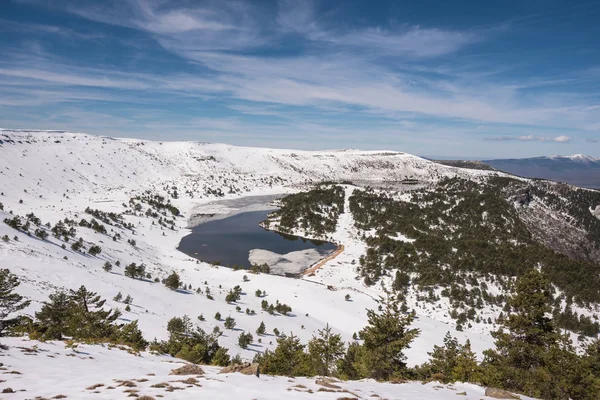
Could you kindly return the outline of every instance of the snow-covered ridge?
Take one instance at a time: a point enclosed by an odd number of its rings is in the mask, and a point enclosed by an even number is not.
[[[77,133],[46,131],[16,131],[2,130],[0,134],[0,169],[5,180],[15,174],[23,179],[15,179],[18,189],[26,189],[25,182],[32,178],[37,179],[36,186],[48,186],[53,189],[46,195],[62,197],[64,191],[98,190],[109,187],[144,187],[151,183],[166,182],[189,184],[197,191],[203,189],[202,183],[223,186],[244,192],[260,186],[271,186],[275,184],[295,184],[325,180],[386,180],[419,179],[434,180],[449,176],[478,176],[487,174],[483,172],[467,171],[437,164],[419,157],[400,152],[347,150],[337,151],[307,151],[255,148],[197,142],[163,142],[129,139],[116,139]]]
[[[552,155],[545,158],[556,160],[560,159],[567,160],[567,159],[572,161],[581,162],[599,162],[600,158],[597,158],[589,156],[582,154],[577,154],[568,156],[556,155]]]
[[[8,195],[1,201],[17,210],[29,211],[31,204],[51,204],[41,217],[64,218],[60,211],[67,208],[83,210],[92,203],[126,201],[135,194],[147,190],[158,192],[177,191],[176,205],[189,218],[191,208],[201,199],[233,198],[245,195],[271,193],[275,190],[324,181],[400,181],[407,179],[434,182],[442,178],[458,176],[471,179],[479,179],[497,172],[467,170],[438,164],[413,155],[399,152],[347,150],[339,151],[306,151],[241,147],[224,144],[196,142],[165,142],[131,139],[120,139],[69,132],[0,130],[0,191]],[[23,200],[24,206],[18,203]]]

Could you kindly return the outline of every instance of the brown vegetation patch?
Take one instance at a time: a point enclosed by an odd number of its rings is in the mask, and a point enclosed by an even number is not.
[[[123,386],[124,387],[134,387],[138,386],[132,381],[128,380],[124,381],[118,381],[116,382],[120,382],[119,387]]]
[[[299,388],[306,389],[307,387],[301,384],[297,384],[297,385],[292,386],[292,388]]]
[[[485,391],[485,396],[486,396],[498,399],[520,399],[520,397],[502,389],[488,387]]]
[[[246,363],[244,364],[234,364],[227,367],[222,368],[219,374],[232,373],[241,373],[247,375],[256,375],[259,370],[259,363]]]
[[[326,387],[327,388],[337,389],[341,389],[341,386],[339,386],[332,383],[334,382],[338,382],[330,378],[326,378],[324,377],[322,378],[317,378],[315,382],[315,384]]]
[[[184,390],[185,388],[178,387],[174,386],[170,386],[166,388],[165,391],[170,392],[174,392],[176,390]]]
[[[170,386],[170,384],[166,382],[160,382],[162,383],[157,383],[150,386],[153,388],[164,388]]]
[[[183,366],[172,370],[169,375],[204,375],[204,373],[203,369],[199,366],[195,364],[187,364]]]
[[[103,383],[97,383],[99,384],[95,384],[90,386],[85,389],[87,390],[94,390],[100,387],[105,386]]]
[[[200,387],[201,385],[197,382],[199,382],[196,378],[192,377],[188,377],[187,379],[175,381],[176,382],[183,383],[189,385],[194,385]]]

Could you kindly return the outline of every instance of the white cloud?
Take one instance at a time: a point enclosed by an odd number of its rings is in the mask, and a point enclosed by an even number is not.
[[[327,36],[322,38],[335,44],[353,47],[361,47],[369,51],[377,50],[388,54],[397,54],[417,58],[439,56],[455,52],[468,45],[480,40],[477,35],[470,33],[421,28],[416,25],[396,32],[380,28],[372,28],[350,32],[346,34]]]
[[[490,137],[485,140],[498,141],[535,141],[546,142],[565,143],[569,142],[573,139],[569,136],[561,135],[562,136],[551,137],[543,136],[528,135],[524,136],[506,136]]]
[[[92,74],[90,70],[86,75],[82,75],[78,72],[73,74],[66,71],[50,71],[38,69],[16,69],[0,68],[0,74],[14,78],[22,78],[28,80],[33,79],[55,84],[71,86],[85,86],[107,88],[138,89],[150,88],[150,84],[134,79],[120,79],[113,76],[109,77],[101,73],[97,74]]]
[[[124,72],[112,67],[81,68],[42,53],[35,59],[26,51],[17,58],[6,57],[0,61],[0,94],[10,93],[0,104],[23,106],[40,91],[45,91],[38,101],[71,102],[77,99],[90,99],[104,97],[109,101],[124,101],[139,104],[170,96],[177,100],[217,98],[226,102],[229,108],[245,115],[282,115],[282,107],[315,107],[322,111],[350,115],[361,112],[370,117],[396,120],[405,132],[422,122],[403,120],[416,117],[437,118],[452,123],[463,121],[583,130],[599,126],[600,117],[594,105],[573,95],[567,97],[561,93],[530,94],[525,98],[520,91],[531,82],[501,83],[488,79],[497,69],[485,63],[454,66],[445,62],[453,54],[486,37],[478,32],[446,30],[408,25],[393,28],[376,26],[348,29],[315,15],[315,3],[306,1],[281,1],[277,10],[265,9],[253,2],[231,1],[189,2],[184,6],[162,1],[125,0],[118,3],[97,2],[93,3],[73,2],[68,10],[91,20],[136,29],[149,35],[166,50],[183,58],[186,73],[171,71],[156,73]],[[492,140],[542,141],[564,143],[572,139],[567,136],[526,135],[497,137]],[[234,129],[235,120],[228,120],[221,126],[213,121],[204,120],[201,125],[215,130],[221,128]],[[295,52],[281,53],[289,36],[303,44]],[[190,63],[199,73],[189,72]]]

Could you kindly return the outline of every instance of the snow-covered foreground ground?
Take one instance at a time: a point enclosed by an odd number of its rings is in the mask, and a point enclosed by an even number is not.
[[[150,396],[155,399],[258,399],[262,400],[299,399],[390,399],[431,400],[460,398],[477,400],[490,398],[484,395],[485,389],[475,385],[459,383],[451,385],[445,385],[435,382],[424,384],[418,382],[396,383],[378,383],[371,380],[343,382],[333,381],[321,381],[317,378],[297,378],[245,375],[238,373],[219,374],[221,368],[202,366],[204,375],[170,375],[171,371],[182,366],[185,362],[173,358],[143,353],[138,356],[119,349],[105,346],[80,344],[73,348],[67,348],[63,342],[48,342],[44,343],[18,338],[3,338],[2,343],[10,348],[0,352],[2,378],[0,392],[10,389],[15,393],[3,393],[0,397],[8,399],[60,398],[73,399],[122,399],[136,396]]]

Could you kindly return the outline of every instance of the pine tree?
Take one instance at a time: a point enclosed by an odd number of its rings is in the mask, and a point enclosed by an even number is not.
[[[452,383],[457,381],[466,382],[476,382],[478,377],[478,366],[475,353],[471,349],[470,341],[468,339],[465,344],[461,345],[456,338],[451,336],[449,331],[445,335],[443,347],[435,345],[433,352],[428,352],[430,360],[419,368],[426,377],[435,379],[447,383]]]
[[[299,338],[292,334],[289,336],[282,335],[277,339],[278,345],[274,351],[266,351],[261,359],[261,371],[268,374],[291,376],[307,376],[312,375],[308,359],[308,355],[304,352],[304,345],[300,342]]]
[[[140,279],[144,277],[145,273],[145,266],[144,264],[138,265],[136,263],[132,263],[128,265],[125,268],[124,272],[125,276],[135,279]]]
[[[243,332],[239,335],[238,340],[238,344],[241,348],[245,349],[252,343],[253,339],[253,338],[252,334]]]
[[[211,365],[222,366],[226,366],[230,364],[230,357],[226,348],[220,347],[215,353],[211,361]]]
[[[169,339],[165,342],[153,343],[151,347],[157,350],[194,363],[210,363],[220,347],[217,340],[219,335],[215,332],[208,334],[199,327],[194,327],[189,317],[185,314],[182,318],[176,317],[168,321],[167,328],[169,335]]]
[[[111,324],[122,314],[117,310],[113,311],[112,309],[106,310],[103,309],[105,302],[97,293],[89,291],[83,285],[77,290],[70,290],[69,295],[72,305],[72,313],[69,319],[69,327],[70,335],[77,339],[79,338],[90,339],[94,338],[96,339],[109,338],[114,334],[115,326]]]
[[[95,256],[101,253],[101,247],[97,245],[93,245],[88,249],[88,253],[93,256]]]
[[[419,329],[408,329],[414,318],[414,314],[403,314],[399,309],[397,299],[388,294],[385,299],[381,298],[380,303],[383,307],[382,313],[378,314],[373,310],[367,310],[368,325],[360,331],[359,337],[363,340],[365,366],[371,378],[379,380],[391,380],[389,379],[405,375],[406,369],[404,350],[410,347],[410,344],[419,333]]]
[[[43,302],[41,310],[35,314],[37,324],[44,339],[53,340],[58,340],[62,339],[64,335],[70,335],[69,326],[69,318],[72,307],[72,303],[67,293],[63,291],[59,291],[49,296],[49,302]]]
[[[138,321],[136,320],[130,323],[126,324],[120,328],[118,335],[119,340],[125,344],[130,345],[135,351],[141,351],[145,350],[148,345],[148,342],[144,338],[142,333],[138,326]]]
[[[38,237],[43,240],[46,240],[49,235],[48,234],[44,229],[39,228],[35,230],[34,234]]]
[[[118,292],[113,299],[114,301],[119,302],[121,301],[123,297],[122,298],[122,293],[120,292]]]
[[[225,319],[224,323],[224,327],[227,329],[233,329],[236,325],[235,319],[229,316]]]
[[[362,360],[366,357],[364,357],[365,348],[357,342],[353,342],[348,345],[347,350],[343,357],[338,360],[336,374],[343,379],[348,380],[357,380],[365,378],[369,375]]]
[[[240,292],[239,292],[235,290],[230,290],[230,291],[226,296],[225,301],[228,303],[236,302],[240,300]]]
[[[17,324],[19,320],[18,316],[13,315],[17,312],[22,310],[27,307],[31,302],[27,300],[23,300],[24,297],[13,291],[20,285],[20,283],[17,276],[10,273],[9,269],[0,269],[0,336],[3,336],[7,329]]]
[[[337,362],[345,353],[345,347],[340,334],[332,333],[331,327],[327,324],[325,328],[321,330],[318,330],[318,336],[314,336],[308,343],[308,353],[310,357],[313,370],[319,375],[330,376],[331,373]]]
[[[166,286],[170,289],[174,290],[178,289],[181,285],[180,277],[179,276],[176,272],[172,272],[165,280],[165,286]]]
[[[265,334],[266,332],[266,327],[263,321],[262,320],[259,326],[256,331],[257,335],[259,335],[260,336]]]
[[[167,330],[172,338],[178,341],[190,336],[193,329],[193,325],[189,316],[185,315],[182,317],[174,317],[169,320],[167,324]]]
[[[571,397],[570,392],[580,390],[581,386],[577,381],[585,380],[587,375],[580,368],[580,359],[576,354],[568,336],[559,334],[550,318],[553,302],[550,283],[540,271],[532,270],[524,275],[517,281],[514,295],[508,299],[508,304],[512,312],[502,321],[502,325],[498,331],[492,332],[492,336],[496,339],[496,348],[484,352],[484,383],[523,393],[529,396],[551,399],[567,399]],[[576,398],[592,398],[578,393]],[[591,388],[582,391],[595,389]]]

